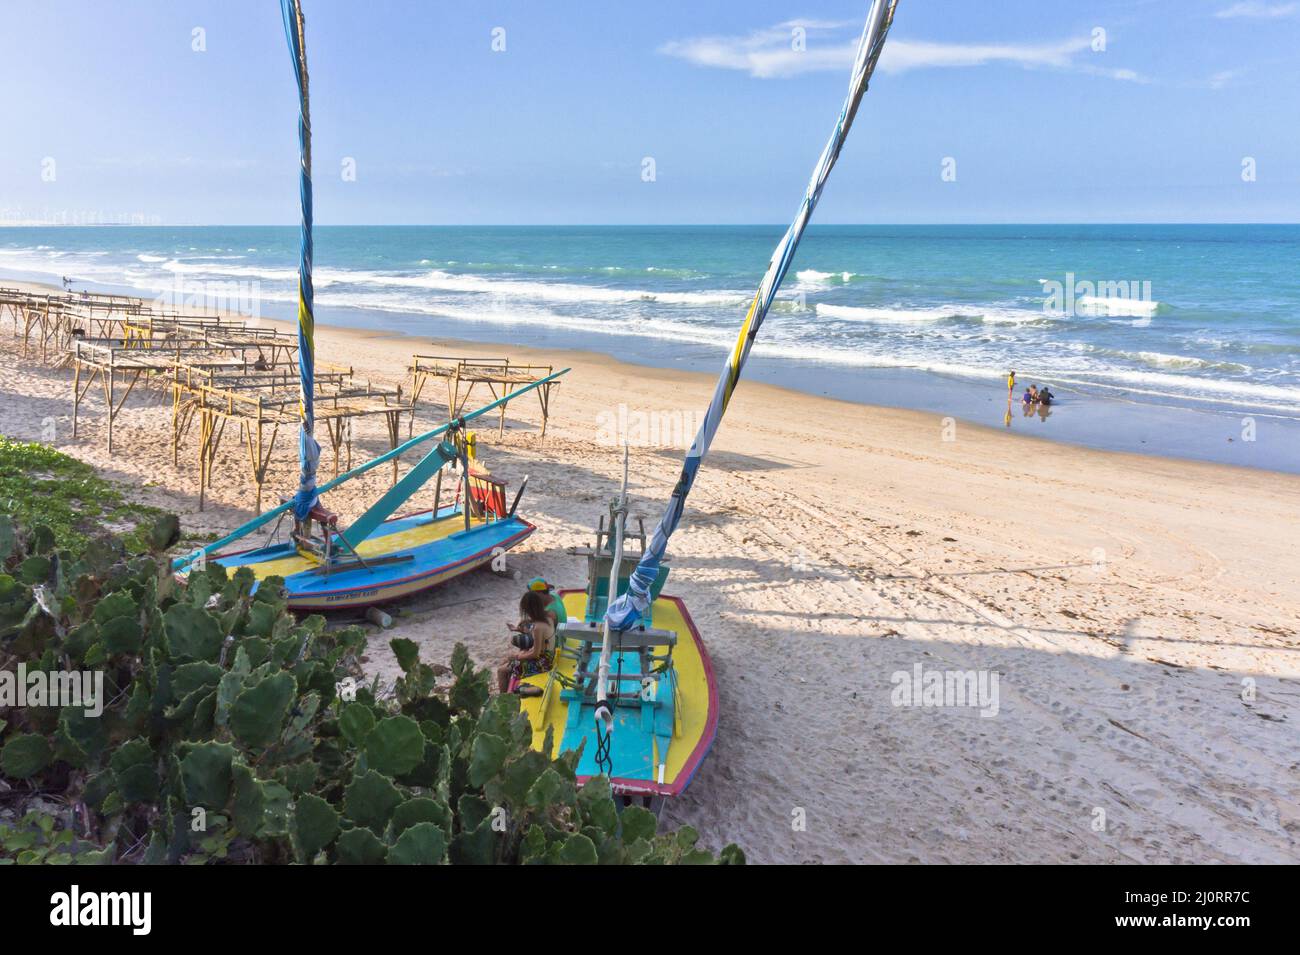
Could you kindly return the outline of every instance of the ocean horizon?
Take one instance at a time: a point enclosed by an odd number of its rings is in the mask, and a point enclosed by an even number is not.
[[[1025,420],[1016,405],[1012,424],[1044,436],[1098,446],[1300,471],[1300,283],[1288,267],[1300,251],[1298,225],[1060,225],[811,225],[753,352],[754,377],[815,393],[1005,424],[1005,377],[1013,367],[1021,384],[1049,384],[1061,400],[1049,420]],[[431,337],[603,352],[629,361],[713,371],[724,356],[784,226],[717,226],[316,226],[314,279],[317,321]],[[296,297],[297,226],[20,226],[0,228],[0,274],[57,282],[66,275],[74,288],[113,289],[188,303],[213,303],[266,317],[291,318]]]

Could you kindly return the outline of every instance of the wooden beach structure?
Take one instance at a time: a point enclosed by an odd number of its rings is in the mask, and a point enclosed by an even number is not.
[[[204,316],[130,314],[89,319],[68,341],[65,362],[73,366],[73,432],[76,437],[82,405],[96,379],[101,383],[108,420],[107,435],[108,451],[113,452],[113,426],[118,412],[143,377],[146,387],[161,377],[167,381],[192,381],[217,372],[246,375],[283,368],[296,375],[296,339],[286,333],[270,328],[245,327]],[[116,393],[119,379],[127,386],[120,396]],[[84,335],[87,327],[95,336]]]
[[[299,384],[297,371],[280,368],[260,371],[217,369],[198,369],[172,381],[172,440],[173,462],[179,464],[180,449],[193,425],[198,424],[199,506],[203,508],[207,488],[212,486],[214,463],[228,424],[234,422],[247,453],[248,473],[256,489],[256,511],[260,513],[267,472],[277,440],[282,430],[292,435],[298,423]],[[390,451],[399,444],[401,417],[412,409],[404,402],[401,387],[389,388],[355,376],[352,368],[341,368],[322,363],[316,366],[314,395],[317,421],[325,424],[333,456],[333,469],[336,476],[344,463],[351,470],[353,425],[357,418],[383,417]],[[392,482],[398,481],[398,461],[392,460]]]
[[[157,378],[174,379],[189,375],[192,370],[247,369],[247,360],[241,356],[206,347],[202,343],[178,339],[166,342],[135,342],[119,339],[77,340],[70,345],[69,356],[73,371],[73,437],[78,437],[82,405],[95,381],[100,382],[107,419],[106,435],[107,449],[112,455],[115,420],[127,399],[143,378],[146,388]],[[126,387],[119,394],[118,383]]]
[[[259,512],[265,479],[282,425],[290,430],[297,424],[298,382],[295,344],[286,336],[277,337],[203,334],[189,337],[130,337],[124,340],[76,341],[72,344],[74,437],[78,432],[82,406],[94,383],[100,382],[107,419],[106,438],[109,454],[114,452],[114,425],[127,399],[138,386],[170,393],[172,409],[170,439],[174,464],[180,466],[182,445],[196,428],[200,510],[212,485],[216,458],[229,423],[234,422],[248,459],[248,474],[256,489]],[[390,449],[399,442],[401,415],[411,413],[400,386],[390,387],[357,377],[353,368],[321,364],[316,371],[316,403],[333,452],[335,474],[345,462],[351,468],[353,420],[360,417],[383,416]],[[393,480],[398,476],[394,461]]]
[[[64,363],[70,342],[77,337],[120,337],[123,323],[153,314],[153,307],[139,298],[88,292],[35,293],[15,288],[0,288],[0,315],[8,312],[14,327],[14,336],[23,340],[22,350],[24,358],[32,357],[33,351],[39,349],[40,362]]]
[[[416,354],[408,370],[412,409],[422,396],[431,379],[443,381],[446,387],[448,419],[454,419],[460,416],[476,388],[487,391],[493,400],[509,396],[516,389],[541,382],[554,374],[554,367],[549,365],[511,363],[507,358],[480,358],[476,359]],[[541,413],[541,437],[544,441],[549,414],[551,388],[559,384],[558,380],[546,382],[534,389],[539,401]],[[504,436],[506,407],[503,403],[499,408],[498,436]]]
[[[24,359],[72,369],[72,436],[80,435],[89,413],[102,415],[107,453],[131,452],[118,431],[119,417],[131,396],[149,392],[159,404],[171,400],[170,444],[173,464],[180,469],[186,446],[193,444],[200,509],[213,483],[218,456],[232,422],[260,513],[267,476],[282,432],[296,432],[300,414],[298,337],[290,331],[200,309],[184,310],[136,297],[86,292],[38,292],[0,286],[0,323],[10,323]],[[412,435],[417,403],[430,394],[428,386],[435,378],[445,385],[447,418],[459,418],[476,394],[484,400],[506,398],[523,389],[537,391],[544,440],[548,421],[552,386],[559,383],[552,366],[512,362],[507,358],[414,355],[405,377],[387,381],[358,377],[353,368],[318,362],[314,372],[315,418],[324,424],[335,475],[353,468],[353,426],[358,419],[380,418],[391,450],[401,441],[401,417],[408,415],[406,434]],[[498,411],[498,436],[505,434],[505,404]],[[392,482],[399,480],[397,458],[392,459]]]

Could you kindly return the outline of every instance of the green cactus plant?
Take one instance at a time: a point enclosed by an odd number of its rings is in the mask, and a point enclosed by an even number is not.
[[[241,862],[361,864],[588,864],[744,862],[743,852],[729,845],[718,858],[700,847],[694,830],[658,834],[654,815],[634,805],[619,810],[603,776],[577,787],[578,754],[532,750],[532,731],[514,696],[492,696],[489,675],[457,644],[449,671],[422,662],[414,642],[399,637],[390,644],[403,672],[391,695],[378,697],[359,668],[367,637],[359,627],[330,627],[320,616],[297,620],[286,607],[279,579],[267,578],[257,588],[246,570],[230,574],[216,563],[178,583],[161,552],[133,556],[119,541],[89,537],[77,552],[62,550],[58,534],[24,532],[22,522],[0,514],[0,668],[103,669],[110,689],[102,719],[74,710],[22,709],[0,721],[0,772],[49,791],[61,788],[84,804],[102,844],[89,843],[52,816],[37,813],[19,825],[0,826],[0,861],[231,864]],[[177,540],[176,524],[168,518],[140,535],[159,549]],[[340,699],[340,680],[362,687]]]

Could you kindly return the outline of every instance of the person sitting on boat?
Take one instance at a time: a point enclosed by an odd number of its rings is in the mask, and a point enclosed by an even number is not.
[[[557,627],[567,621],[567,614],[562,600],[551,585],[543,577],[533,577],[528,584],[528,590],[542,593],[547,602],[547,610],[551,613],[553,625]]]
[[[530,589],[524,593],[519,606],[521,617],[519,624],[508,626],[512,632],[511,643],[514,648],[497,669],[498,690],[502,693],[512,692],[523,678],[550,670],[553,662],[553,646],[555,629],[544,592]]]

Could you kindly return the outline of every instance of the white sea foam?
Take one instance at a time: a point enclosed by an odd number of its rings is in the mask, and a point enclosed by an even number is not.
[[[1197,376],[1178,375],[1165,372],[1146,372],[1111,368],[1091,370],[1085,373],[1088,377],[1084,382],[1105,384],[1112,389],[1178,400],[1228,403],[1245,407],[1264,408],[1284,408],[1290,411],[1300,411],[1300,388],[1247,381],[1216,379]]]
[[[826,272],[813,269],[804,269],[796,272],[798,287],[806,291],[811,291],[829,287],[835,284],[847,284],[853,279],[853,273],[847,271],[837,272]]]
[[[1114,296],[1103,296],[1083,295],[1076,300],[1076,310],[1082,314],[1118,317],[1148,317],[1156,313],[1160,306],[1159,302],[1143,299]]]
[[[923,323],[940,321],[961,316],[957,310],[948,308],[910,309],[873,307],[844,306],[818,303],[815,310],[819,316],[846,321],[904,324]]]
[[[647,290],[508,279],[497,279],[432,270],[418,275],[397,274],[368,271],[345,271],[317,270],[330,280],[365,286],[419,289],[488,295],[511,299],[522,299],[547,302],[584,304],[650,302],[664,304],[701,306],[742,305],[747,301],[748,293],[728,290],[704,291],[673,291]]]
[[[173,257],[161,265],[162,270],[182,275],[206,275],[235,278],[277,281],[297,281],[297,269],[233,265],[215,265],[202,262],[184,261]],[[322,280],[329,281],[328,270],[317,270]],[[312,278],[316,278],[315,271]]]
[[[1278,408],[1300,410],[1300,392],[1288,356],[1296,346],[1229,338],[1191,341],[1153,332],[1122,349],[1099,344],[1125,342],[1114,322],[1055,321],[1030,299],[904,308],[905,296],[886,306],[816,304],[814,311],[794,310],[789,289],[754,347],[755,356],[784,361],[811,361],[857,368],[908,368],[988,382],[1001,376],[1009,355],[1035,379],[1105,392],[1234,405],[1264,412]],[[517,276],[463,274],[435,268],[408,272],[317,267],[318,318],[346,323],[352,319],[329,309],[360,309],[439,318],[445,322],[535,326],[577,342],[596,336],[634,336],[646,354],[676,345],[723,350],[734,344],[735,308],[744,308],[753,291],[690,287],[666,291],[633,287],[658,281],[631,276],[612,287]],[[194,251],[169,258],[132,252],[65,252],[56,248],[0,249],[0,266],[17,271],[63,275],[155,291],[180,276],[187,281],[257,280],[263,301],[290,304],[296,301],[297,272],[290,259],[279,267]],[[1161,305],[1145,300],[1083,297],[1078,304],[1108,316],[1148,317]],[[798,281],[830,289],[854,277],[851,273],[801,270]],[[1258,368],[1215,358],[1251,356]],[[391,327],[412,327],[421,319],[391,319]]]
[[[1122,353],[1124,357],[1131,357],[1150,366],[1168,369],[1184,369],[1213,370],[1237,373],[1249,373],[1250,367],[1239,363],[1209,360],[1191,356],[1174,355],[1150,351],[1143,351],[1134,353]]]
[[[956,305],[925,308],[900,308],[845,306],[820,303],[816,306],[818,316],[846,321],[912,325],[961,319],[1000,324],[1016,324],[1047,320],[1047,316],[1038,311],[997,306],[985,307]]]
[[[504,309],[528,310],[533,303],[580,304],[632,304],[640,302],[697,305],[707,304],[740,305],[746,300],[735,293],[655,292],[533,282],[494,281],[472,276],[455,276],[441,272],[413,275],[317,268],[312,275],[317,291],[344,286],[349,290],[318,294],[315,301],[323,305],[412,313],[446,314],[445,301],[433,301],[419,292],[444,292],[461,293],[500,305],[474,313],[463,309],[457,316],[468,319],[474,314],[496,314],[503,318],[509,315]],[[189,275],[217,275],[260,278],[281,284],[279,288],[263,286],[261,296],[269,301],[297,301],[293,288],[298,276],[297,271],[236,266],[203,267],[182,263],[168,263],[167,268]],[[557,326],[599,332],[619,323],[555,316],[547,320],[561,322]]]

